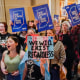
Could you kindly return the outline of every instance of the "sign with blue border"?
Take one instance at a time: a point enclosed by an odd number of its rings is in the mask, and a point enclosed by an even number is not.
[[[80,24],[80,21],[79,12],[77,8],[76,4],[72,4],[72,5],[65,6],[65,8],[68,14],[68,18],[71,20],[72,26],[74,26],[78,24]]]
[[[11,25],[12,27],[12,32],[27,31],[27,27],[25,13],[24,8],[15,8],[13,9],[9,9],[10,15],[10,20],[12,21],[13,25]]]
[[[37,25],[38,29],[39,32],[44,31],[49,29],[53,29],[53,25],[50,13],[48,6],[48,4],[44,4],[44,5],[37,6],[32,8],[33,10],[34,15],[36,20],[40,21],[39,22]]]

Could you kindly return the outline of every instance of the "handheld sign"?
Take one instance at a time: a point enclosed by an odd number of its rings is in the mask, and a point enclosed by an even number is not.
[[[80,4],[76,4],[77,6],[78,11],[80,12]]]
[[[24,8],[15,8],[13,9],[9,9],[10,14],[10,18],[13,23],[12,28],[12,32],[27,31],[27,26],[26,21]]]
[[[39,22],[37,25],[38,29],[38,32],[45,31],[43,30],[53,29],[53,25],[50,13],[48,6],[48,4],[43,5],[37,6],[32,8],[33,10],[34,15],[36,20],[40,21]]]
[[[76,4],[72,4],[72,5],[65,6],[65,8],[68,14],[69,19],[71,19],[72,26],[76,26],[74,25],[80,24],[80,19],[78,10]]]
[[[28,41],[27,39],[28,43],[27,41],[28,45],[28,58],[31,59],[31,58],[35,59],[40,58],[44,58],[53,59],[54,57],[53,58],[54,53],[53,48],[53,37],[48,36],[50,37],[46,36],[28,36]]]
[[[59,21],[59,15],[54,15],[54,21],[55,19],[58,23]]]
[[[67,13],[65,7],[63,7],[61,12],[61,16],[67,17],[66,16]]]

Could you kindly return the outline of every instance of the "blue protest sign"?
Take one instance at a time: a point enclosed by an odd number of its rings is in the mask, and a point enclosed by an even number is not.
[[[53,59],[54,57],[53,43],[53,37],[47,36],[28,36],[27,45],[28,43],[28,58],[31,59],[44,58]]]
[[[78,10],[76,4],[72,4],[72,5],[65,6],[65,8],[68,14],[68,18],[71,19],[72,26],[74,26],[78,24],[80,24],[80,19]]]
[[[36,20],[40,21],[39,22],[37,25],[39,33],[41,31],[42,31],[50,29],[53,29],[53,25],[50,13],[48,6],[48,4],[43,5],[37,6],[32,8],[33,10],[34,15]]]
[[[9,9],[10,14],[10,18],[13,23],[12,28],[12,32],[27,31],[27,26],[26,21],[24,8],[15,8],[13,9]]]
[[[54,21],[55,19],[58,23],[59,21],[59,15],[54,15]]]
[[[80,12],[80,4],[76,4],[77,6],[78,11]]]

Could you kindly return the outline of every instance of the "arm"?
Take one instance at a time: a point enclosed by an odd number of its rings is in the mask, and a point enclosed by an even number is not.
[[[3,54],[1,62],[1,69],[4,75],[5,73],[5,75],[8,74],[8,72],[5,68],[4,58],[6,53],[8,52],[6,50]]]
[[[65,62],[66,58],[66,55],[64,45],[63,46],[62,42],[59,43],[61,44],[60,47],[61,47],[60,50],[60,54],[58,55],[60,55],[59,66],[61,63],[61,65]]]
[[[45,69],[44,64],[40,63],[40,67],[41,73],[44,77],[45,75]]]
[[[22,80],[24,80],[26,75],[28,74],[26,74],[27,72],[27,63],[25,63],[25,68],[24,68]]]
[[[41,62],[40,63],[41,74],[44,76],[45,76],[45,69],[44,65],[47,61],[48,67],[48,73],[49,71],[49,63],[48,59],[40,59]]]
[[[18,37],[22,46],[24,45],[25,38],[20,37],[17,33],[18,32],[12,32],[12,34],[11,32],[12,36],[14,36]],[[9,24],[11,27],[13,24],[13,23],[10,19]]]
[[[20,52],[20,57],[22,61],[23,56],[24,58],[25,53],[22,49]]]

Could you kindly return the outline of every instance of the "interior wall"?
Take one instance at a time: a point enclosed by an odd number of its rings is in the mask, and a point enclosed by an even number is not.
[[[28,7],[28,12],[29,16],[28,14],[29,20],[34,20],[35,18],[33,12],[32,7],[37,6],[44,4],[48,4],[48,0],[44,0],[44,3],[43,0],[31,0],[31,6]]]

